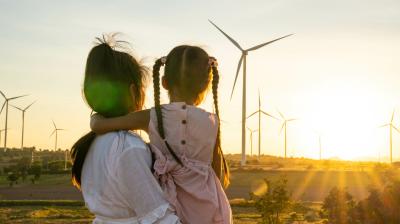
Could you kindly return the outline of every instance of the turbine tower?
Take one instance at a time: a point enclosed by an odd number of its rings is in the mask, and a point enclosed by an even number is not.
[[[322,158],[322,144],[321,135],[318,136],[319,144],[319,159],[321,162]]]
[[[5,132],[5,129],[1,129],[0,132],[0,146],[1,144],[1,136],[3,135],[1,135],[4,130]]]
[[[251,150],[251,154],[249,155],[253,156],[253,133],[257,132],[258,130],[257,129],[255,130],[251,129],[247,127],[247,128],[250,133],[250,140]]]
[[[393,130],[393,129],[400,133],[400,130],[396,127],[394,126],[393,122],[394,118],[395,110],[393,110],[391,119],[389,123],[379,126],[382,127],[387,127],[388,125],[389,129],[389,140],[390,156],[390,163],[394,162],[393,161],[393,159],[392,154],[393,156],[392,150],[393,142],[392,144],[393,136],[392,138]]]
[[[0,111],[0,115],[3,110],[5,106],[6,110],[5,121],[5,128],[4,146],[4,150],[6,150],[7,144],[7,135],[8,127],[7,129],[8,121],[8,111],[9,101],[26,96],[28,95],[22,95],[20,96],[7,98],[3,92],[1,90],[0,93],[3,97],[5,100]]]
[[[231,100],[233,95],[233,94],[236,83],[238,76],[242,63],[243,61],[243,78],[242,101],[242,140],[241,144],[242,150],[242,154],[241,165],[244,166],[246,162],[246,107],[246,60],[248,53],[248,52],[256,50],[277,41],[290,36],[294,34],[291,34],[263,43],[247,49],[243,49],[238,43],[215,24],[210,20],[208,21],[216,28],[228,39],[242,52],[242,54],[239,60],[236,73],[235,79],[231,93]]]
[[[261,114],[263,114],[272,118],[277,119],[277,118],[270,114],[266,112],[261,109],[261,102],[260,93],[258,90],[258,110],[254,112],[250,115],[247,118],[247,119],[253,116],[254,115],[258,114],[258,160],[260,159],[261,149]]]
[[[24,128],[25,122],[24,124],[25,116],[25,112],[36,102],[34,102],[32,103],[23,109],[22,108],[11,105],[13,107],[22,112],[22,129],[21,146],[21,150],[23,150],[24,142]]]
[[[281,133],[284,128],[284,158],[287,158],[287,128],[288,122],[294,121],[298,119],[292,119],[294,118],[288,119],[286,119],[284,115],[279,111],[278,112],[281,118],[282,124],[282,126],[280,130]]]

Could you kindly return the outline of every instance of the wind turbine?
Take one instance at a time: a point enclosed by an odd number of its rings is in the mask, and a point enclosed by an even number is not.
[[[288,122],[294,121],[298,119],[292,119],[294,118],[289,119],[286,119],[284,115],[279,111],[278,112],[281,117],[283,124],[282,122],[282,126],[280,131],[281,133],[284,128],[284,158],[287,158],[287,128]]]
[[[379,127],[384,127],[389,126],[390,140],[389,146],[390,148],[390,163],[394,162],[393,161],[392,152],[392,145],[393,147],[392,139],[393,129],[400,133],[400,130],[394,126],[393,122],[394,118],[395,110],[393,110],[391,119],[389,123],[382,125]]]
[[[253,156],[253,133],[257,132],[258,130],[257,129],[255,130],[251,129],[247,127],[247,128],[250,133],[250,140],[251,150],[251,154],[249,155]]]
[[[22,108],[11,105],[13,107],[22,112],[22,130],[21,145],[21,150],[23,150],[24,142],[24,128],[25,112],[36,102],[34,102],[32,103],[23,109]]]
[[[0,93],[3,97],[5,100],[0,111],[0,115],[3,110],[5,106],[6,107],[5,124],[5,129],[4,146],[4,150],[6,150],[7,144],[7,133],[8,127],[7,129],[8,121],[8,111],[9,101],[26,96],[28,95],[22,95],[20,96],[7,98],[3,92],[1,90]]]
[[[227,38],[242,52],[242,54],[239,60],[236,73],[235,79],[232,90],[231,95],[231,100],[233,95],[233,94],[236,83],[242,63],[243,61],[243,76],[242,109],[242,140],[241,145],[242,149],[242,153],[241,166],[245,165],[246,161],[246,126],[246,59],[248,52],[256,50],[277,41],[290,36],[294,34],[291,34],[263,43],[247,49],[243,49],[238,43],[215,24],[210,20],[208,21],[216,28]]]
[[[54,133],[55,135],[55,146],[54,150],[56,151],[57,149],[58,133],[58,131],[62,131],[66,129],[62,129],[58,128],[57,127],[53,119],[53,122],[54,130],[50,136],[51,137]],[[65,159],[64,170],[68,169],[67,168],[67,151],[65,151]]]
[[[54,121],[53,122],[54,129],[51,135],[50,136],[50,137],[54,135],[55,133],[55,146],[54,150],[56,151],[57,149],[58,133],[58,131],[62,131],[66,129],[62,129],[58,128],[57,127]]]
[[[247,119],[253,116],[254,115],[258,114],[258,159],[260,159],[261,149],[261,114],[263,114],[272,118],[277,119],[277,118],[270,114],[266,112],[261,109],[261,102],[260,93],[258,90],[258,99],[259,103],[258,106],[258,110],[254,112],[250,115],[247,118]]]

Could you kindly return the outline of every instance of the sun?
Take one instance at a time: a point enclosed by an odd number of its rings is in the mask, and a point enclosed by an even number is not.
[[[385,150],[387,146],[388,130],[377,127],[390,119],[390,112],[380,107],[382,103],[379,95],[362,85],[347,85],[341,82],[332,82],[329,88],[316,88],[314,94],[310,95],[309,105],[305,105],[308,111],[304,111],[302,122],[305,130],[300,133],[298,140],[309,147],[315,149],[318,136],[321,136],[322,158],[336,158],[348,160],[355,160],[369,158],[376,158],[380,155],[385,157],[387,153]],[[316,153],[314,152],[312,157],[316,157]]]

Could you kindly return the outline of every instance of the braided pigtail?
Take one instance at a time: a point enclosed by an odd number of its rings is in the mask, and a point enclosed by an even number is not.
[[[167,58],[163,57],[156,61],[153,67],[153,76],[154,96],[155,109],[156,113],[158,130],[159,134],[164,141],[166,145],[168,150],[176,161],[180,164],[182,165],[182,162],[172,149],[166,140],[163,124],[161,107],[160,102],[160,73],[159,71],[161,67],[165,64],[166,59]]]
[[[210,56],[210,64],[212,71],[213,76],[212,81],[212,89],[215,112],[217,116],[218,122],[218,127],[216,143],[214,148],[212,166],[216,174],[220,180],[222,185],[224,188],[228,187],[230,180],[229,182],[230,175],[229,168],[223,154],[221,147],[220,123],[220,119],[218,103],[218,90],[219,78],[219,74],[217,66],[218,66],[216,59]]]

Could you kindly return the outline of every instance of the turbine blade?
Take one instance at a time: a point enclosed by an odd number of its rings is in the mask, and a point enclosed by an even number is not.
[[[226,37],[238,48],[242,51],[243,51],[243,48],[232,38],[221,29],[215,24],[210,20],[207,20],[216,28]]]
[[[1,111],[0,109],[0,114],[1,114],[7,102],[8,101],[5,101],[2,106]]]
[[[292,119],[288,119],[287,122],[298,120],[300,120],[298,118],[294,118]]]
[[[25,111],[31,107],[36,101],[33,102],[29,105],[26,107],[25,107],[24,111]]]
[[[261,102],[260,91],[258,88],[258,98],[259,104],[259,108],[261,108]]]
[[[22,95],[20,96],[9,98],[9,100],[12,100],[23,97],[27,96],[29,95]]]
[[[242,54],[239,61],[237,69],[235,78],[232,90],[230,99],[232,99],[234,90],[235,88],[236,83],[239,73],[243,59],[244,55]]]
[[[394,118],[395,110],[393,110],[391,119],[391,123],[392,123]]]
[[[285,118],[283,114],[278,110],[277,110],[282,119],[285,120]]]
[[[385,127],[391,125],[389,124],[385,124],[377,127],[380,128]]]
[[[286,120],[285,123],[284,121],[281,127],[280,132],[281,133],[283,129],[286,124]]]
[[[5,99],[7,99],[5,95],[1,90],[0,93],[4,98]]]
[[[56,131],[56,129],[54,129],[54,130],[49,137],[53,136]]]
[[[392,126],[399,134],[400,132],[400,130],[396,127],[393,125]]]
[[[247,119],[258,113],[260,111],[256,111],[254,112],[245,119]]]
[[[54,121],[55,120],[52,120],[54,128],[57,129],[56,125]]]
[[[9,105],[21,111],[24,111],[22,109],[13,105]]]
[[[277,120],[279,120],[279,119],[272,115],[262,110],[261,111],[264,115],[268,116]]]
[[[266,42],[262,44],[255,46],[251,48],[247,49],[247,51],[251,51],[256,50],[262,47],[270,44],[277,41],[293,35],[294,34],[290,34],[273,40],[271,41]]]

